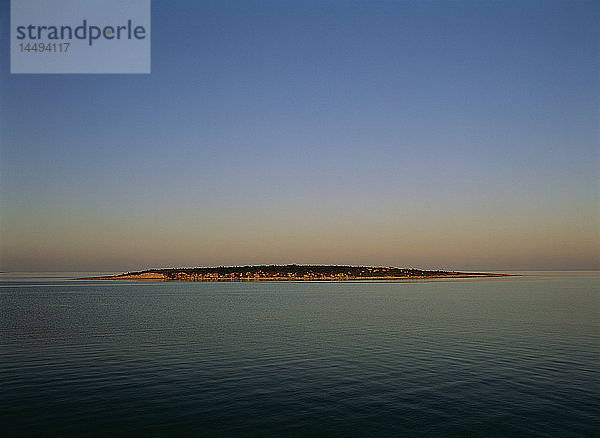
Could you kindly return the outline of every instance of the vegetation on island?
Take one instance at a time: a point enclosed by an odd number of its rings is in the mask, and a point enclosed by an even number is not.
[[[500,276],[505,274],[471,273],[435,270],[426,270],[411,268],[356,266],[307,265],[288,265],[232,266],[188,268],[150,269],[145,271],[131,272],[109,277],[98,277],[102,279],[126,279],[164,281],[329,281],[362,280],[424,279],[433,278],[454,278]]]

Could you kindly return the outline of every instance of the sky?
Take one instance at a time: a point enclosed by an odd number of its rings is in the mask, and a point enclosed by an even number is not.
[[[151,74],[10,75],[9,0],[0,0],[0,271],[125,271],[157,267],[263,264],[357,264],[465,270],[600,269],[600,3],[572,1],[214,1],[152,0]]]

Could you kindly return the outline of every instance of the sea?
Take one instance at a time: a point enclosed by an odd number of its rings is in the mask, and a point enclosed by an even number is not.
[[[5,273],[0,275],[0,435],[4,437],[190,437],[400,437],[409,436],[514,437],[600,437],[600,272],[580,272],[525,272],[518,276],[501,278],[373,282],[251,282],[209,283],[72,280],[88,273]]]

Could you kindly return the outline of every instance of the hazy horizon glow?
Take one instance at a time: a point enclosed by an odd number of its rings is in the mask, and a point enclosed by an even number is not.
[[[600,269],[600,161],[599,157],[600,83],[600,4],[596,2],[300,2],[232,2],[152,1],[152,75],[9,75],[9,0],[0,0],[0,154],[0,271],[116,271],[155,267],[306,263],[383,265],[465,270]]]

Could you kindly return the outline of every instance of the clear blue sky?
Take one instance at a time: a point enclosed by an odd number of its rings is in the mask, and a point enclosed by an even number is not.
[[[0,270],[126,270],[150,267],[269,263],[348,263],[464,269],[583,269],[600,267],[599,107],[600,103],[600,2],[567,1],[434,2],[366,1],[152,1],[152,75],[9,75],[9,0],[0,0]]]

